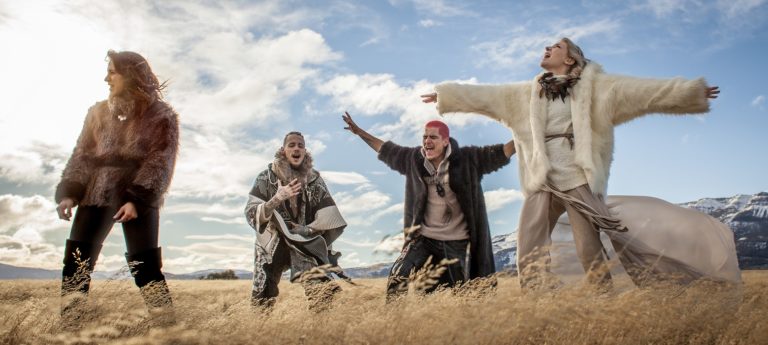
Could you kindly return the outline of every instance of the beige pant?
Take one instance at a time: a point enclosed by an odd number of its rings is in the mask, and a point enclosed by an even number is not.
[[[591,222],[571,205],[550,192],[540,191],[527,197],[524,202],[521,213],[518,231],[517,265],[521,287],[525,288],[538,288],[548,284],[550,258],[549,247],[551,243],[551,234],[559,217],[566,211],[572,226],[574,240],[578,256],[585,271],[589,282],[598,285],[609,285],[611,281],[598,231]],[[604,202],[592,194],[587,184],[563,192],[584,202],[592,207],[601,215],[609,215],[608,209]]]

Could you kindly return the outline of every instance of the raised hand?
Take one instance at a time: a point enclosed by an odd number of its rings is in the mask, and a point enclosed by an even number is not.
[[[437,93],[430,93],[428,94],[424,94],[420,96],[422,98],[422,102],[427,103],[436,103],[437,101],[437,97],[438,97]]]
[[[348,126],[343,128],[347,130],[348,130],[354,134],[359,135],[363,132],[352,119],[350,114],[349,113],[345,111],[344,115],[342,115],[343,122],[344,121],[347,125]]]
[[[350,114],[346,110],[343,116],[342,114],[342,120],[348,125],[344,129],[348,130],[354,134],[359,136],[373,149],[377,152],[379,151],[383,143],[381,140],[368,133],[364,130],[359,127],[352,119]]]
[[[717,86],[713,86],[711,87],[707,87],[706,90],[706,98],[711,99],[716,99],[718,96],[720,92],[719,87]]]
[[[286,185],[282,185],[278,178],[278,188],[274,197],[279,201],[282,202],[291,198],[299,193],[301,189],[301,183],[295,178]]]

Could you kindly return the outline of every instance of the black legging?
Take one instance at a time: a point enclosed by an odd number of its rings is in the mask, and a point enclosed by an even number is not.
[[[96,245],[101,245],[104,241],[115,223],[114,216],[118,209],[113,207],[79,206],[76,212],[70,234],[70,240],[90,243]],[[159,212],[157,208],[144,207],[136,205],[138,217],[122,224],[128,256],[158,247],[159,229]]]

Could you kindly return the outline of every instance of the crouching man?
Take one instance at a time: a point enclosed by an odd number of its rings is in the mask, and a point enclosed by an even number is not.
[[[284,271],[291,269],[290,281],[301,283],[310,302],[310,310],[320,311],[328,308],[333,298],[341,289],[331,278],[327,268],[331,268],[339,277],[346,278],[338,267],[338,259],[341,254],[332,250],[331,245],[341,234],[346,225],[325,183],[313,166],[312,155],[306,150],[304,136],[298,132],[290,132],[284,138],[283,146],[276,152],[274,161],[257,176],[244,212],[248,222],[256,231],[256,238],[252,302],[252,306],[269,308],[273,306],[279,293],[278,284]]]

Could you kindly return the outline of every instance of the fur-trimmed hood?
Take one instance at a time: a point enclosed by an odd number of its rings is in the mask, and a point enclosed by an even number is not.
[[[706,83],[703,79],[687,80],[679,78],[663,80],[657,79],[645,79],[606,74],[598,63],[591,62],[585,67],[580,80],[571,91],[571,107],[575,141],[574,152],[575,163],[582,168],[593,193],[605,195],[610,168],[613,157],[614,127],[645,114],[654,113],[688,114],[708,112],[709,105],[705,95]],[[549,102],[545,97],[539,97],[539,80],[544,71],[531,81],[502,85],[467,85],[447,83],[436,86],[438,97],[438,110],[440,114],[455,112],[478,113],[500,121],[513,131],[519,163],[519,173],[524,194],[529,195],[538,191],[546,182],[550,166],[545,144],[545,133]]]
[[[289,183],[293,178],[297,178],[304,186],[315,180],[319,175],[317,171],[313,169],[313,158],[310,152],[307,151],[300,167],[296,169],[292,167],[281,150],[278,150],[273,161],[269,166],[269,170],[284,184]]]

